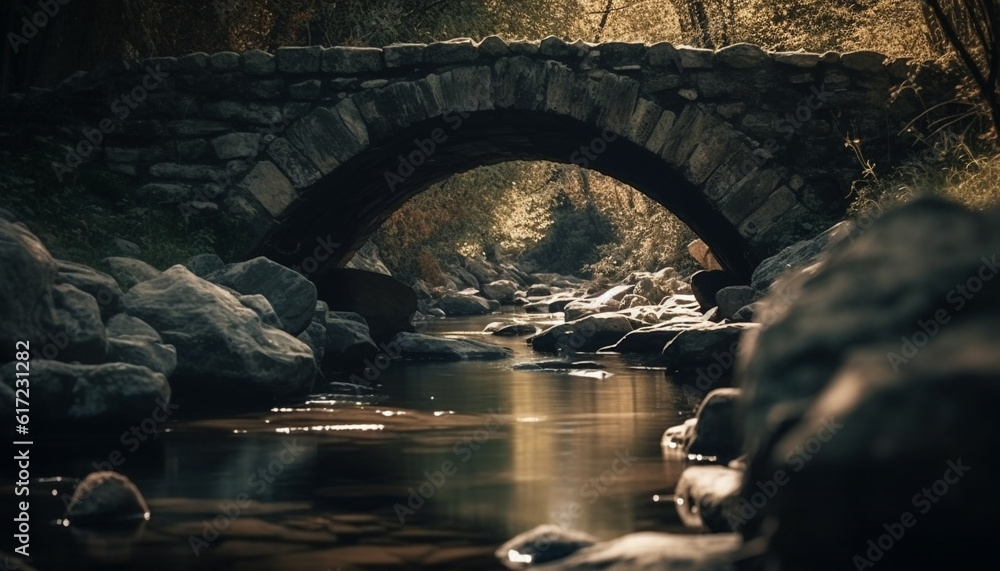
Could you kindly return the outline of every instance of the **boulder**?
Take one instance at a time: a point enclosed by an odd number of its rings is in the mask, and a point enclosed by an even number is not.
[[[712,533],[737,532],[739,527],[740,492],[744,475],[743,471],[721,466],[689,466],[682,472],[674,492],[676,508],[682,522],[687,526],[697,528],[705,528]]]
[[[481,284],[486,284],[498,280],[499,276],[497,271],[487,261],[475,258],[465,258],[464,263],[465,269]]]
[[[510,349],[486,343],[464,339],[449,339],[414,333],[401,333],[393,340],[397,345],[402,359],[411,360],[455,361],[462,360],[495,360],[509,358],[513,353]]]
[[[331,310],[353,312],[361,315],[368,325],[372,339],[380,343],[389,341],[399,332],[413,332],[412,319],[417,309],[416,294],[412,288],[389,276],[355,269],[338,269],[326,272],[317,284],[321,299],[327,302]]]
[[[739,310],[755,301],[758,296],[757,292],[750,286],[732,286],[720,289],[716,295],[716,304],[719,310],[719,314],[726,319],[732,319]]]
[[[598,540],[588,534],[577,531],[564,529],[560,526],[549,524],[544,524],[522,533],[506,542],[496,550],[495,555],[507,569],[523,569],[552,562],[563,558],[584,548],[596,544]]]
[[[694,296],[699,303],[704,312],[716,306],[716,296],[719,290],[731,286],[738,285],[739,281],[734,275],[724,271],[699,271],[691,276],[691,285]]]
[[[491,332],[492,334],[498,336],[514,336],[533,335],[539,332],[538,326],[528,323],[509,323],[500,326]]]
[[[171,384],[179,398],[196,400],[201,403],[257,404],[304,395],[310,391],[315,373],[313,355],[308,346],[283,331],[264,325],[257,314],[244,306],[233,296],[221,288],[196,276],[178,264],[157,277],[136,285],[123,298],[127,312],[151,325],[165,340],[176,347],[178,362]]]
[[[46,433],[71,434],[75,429],[96,428],[123,429],[139,423],[157,409],[166,408],[171,397],[171,388],[165,376],[144,367],[121,363],[113,363],[98,365],[69,364],[55,361],[33,360],[31,364],[31,434]],[[7,385],[14,386],[16,377],[15,363],[9,363],[0,370],[0,376]]]
[[[171,345],[142,338],[120,337],[108,337],[107,361],[125,363],[144,367],[161,374],[169,379],[175,370],[177,363],[176,349]]]
[[[58,259],[56,284],[69,284],[80,290],[89,294],[97,301],[101,317],[105,321],[122,311],[121,297],[123,293],[115,279],[108,275],[81,264],[65,261]]]
[[[237,298],[241,304],[257,313],[261,320],[264,324],[275,328],[284,330],[282,322],[266,297],[259,294],[251,295],[238,295]]]
[[[10,222],[0,217],[0,317],[0,363],[13,361],[15,352],[24,348],[14,348],[18,341],[28,341],[31,352],[40,353],[46,345],[53,342],[45,336],[51,336],[55,317],[52,291],[57,275],[56,263],[44,246],[23,224]]]
[[[707,322],[700,316],[679,316],[662,323],[639,328],[632,330],[616,343],[600,349],[601,352],[609,352],[627,354],[639,354],[660,355],[665,345],[670,342],[682,332],[690,329],[705,328],[711,327],[711,323]]]
[[[56,321],[54,328],[62,343],[55,355],[43,354],[45,358],[56,359],[65,362],[99,363],[104,361],[108,346],[105,328],[102,322],[100,309],[94,297],[68,284],[58,284],[52,287],[52,292],[55,309]]]
[[[391,272],[389,269],[379,257],[379,248],[369,239],[356,251],[354,255],[345,267],[350,269],[354,269],[391,276]]]
[[[263,257],[258,257],[248,261],[228,265],[223,270],[215,272],[205,278],[214,283],[231,288],[244,295],[261,294],[267,299],[283,325],[282,330],[294,336],[302,332],[312,319],[317,299],[317,289],[314,284],[297,272]]]
[[[145,339],[157,342],[162,342],[161,336],[148,324],[140,319],[124,314],[118,314],[110,319],[106,325],[106,333],[109,338],[132,338]]]
[[[624,316],[613,313],[603,313],[585,317],[578,320],[554,326],[538,334],[528,338],[527,341],[536,351],[549,352],[565,351],[570,352],[594,352],[602,348],[616,343],[632,330],[632,323]]]
[[[214,273],[219,272],[225,269],[225,263],[220,257],[214,254],[201,254],[192,257],[185,262],[184,266],[188,268],[192,273],[199,277],[204,278]]]
[[[378,347],[372,339],[367,324],[362,320],[342,317],[331,311],[323,323],[325,330],[325,347],[322,370],[327,371],[355,371],[363,369],[365,360],[374,358],[379,352]]]
[[[894,569],[976,568],[993,556],[995,537],[993,522],[1000,508],[994,479],[1000,468],[993,435],[1000,433],[1000,384],[1000,352],[1000,258],[1000,212],[975,213],[941,200],[923,199],[888,213],[852,239],[834,243],[817,263],[780,280],[787,295],[772,290],[760,304],[774,319],[756,335],[742,375],[747,397],[744,427],[749,452],[747,481],[768,482],[781,470],[789,479],[741,530],[752,539],[771,529],[764,565],[779,568],[807,567],[821,571],[842,567],[868,568],[883,557]],[[747,502],[756,491],[749,487],[741,493]]]
[[[100,262],[107,268],[107,273],[113,277],[122,289],[127,292],[129,289],[137,284],[155,278],[162,273],[143,261],[131,258],[123,257],[109,257],[104,259]]]
[[[475,295],[465,295],[458,293],[451,293],[442,297],[437,301],[438,306],[448,317],[475,315],[486,315],[492,312],[486,299]]]
[[[546,297],[552,295],[553,293],[550,286],[546,284],[542,283],[537,283],[528,287],[526,294],[529,298],[532,297]]]
[[[784,273],[809,266],[817,259],[824,250],[845,239],[849,239],[856,234],[856,229],[853,223],[849,221],[839,223],[812,239],[799,242],[785,248],[777,254],[762,261],[754,271],[751,278],[751,286],[758,292],[764,292]]]
[[[325,355],[326,335],[326,325],[317,321],[312,321],[305,331],[299,334],[298,339],[310,347],[312,351],[317,368],[321,371],[323,364],[323,360]]]
[[[741,454],[742,443],[737,425],[737,411],[741,404],[741,390],[737,388],[719,388],[710,392],[701,403],[696,415],[696,422],[693,426],[689,444],[686,450],[690,460],[710,462],[725,464]]]
[[[517,289],[517,284],[509,280],[497,280],[486,284],[482,288],[482,293],[489,299],[495,300],[504,303],[513,303]]]
[[[148,520],[150,516],[150,510],[142,494],[132,481],[124,475],[110,471],[92,472],[78,484],[67,507],[66,517],[73,526],[117,526],[131,522],[137,523]]]
[[[725,324],[714,324],[682,331],[663,347],[660,360],[669,370],[677,371],[692,370],[715,363],[719,363],[720,359],[729,364],[725,368],[731,372],[737,355],[741,336],[746,332],[758,329],[761,325],[753,323],[729,323]]]

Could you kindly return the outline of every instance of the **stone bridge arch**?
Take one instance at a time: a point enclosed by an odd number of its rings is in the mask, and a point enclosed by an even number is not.
[[[743,43],[715,51],[662,44],[568,43],[558,39],[509,43],[493,36],[477,44],[469,40],[372,48],[280,48],[274,55],[258,51],[154,59],[73,76],[50,94],[35,94],[14,102],[43,122],[45,101],[72,116],[80,143],[68,147],[65,169],[88,139],[95,149],[80,161],[132,176],[137,195],[163,207],[177,207],[187,215],[219,215],[237,224],[250,249],[318,278],[328,269],[343,264],[371,232],[408,198],[454,173],[507,160],[538,159],[580,164],[628,183],[670,209],[706,241],[726,268],[746,279],[759,259],[841,217],[861,165],[844,138],[863,141],[866,158],[881,163],[904,155],[912,143],[900,129],[927,106],[952,96],[949,85],[906,59],[890,60],[878,53],[770,53]],[[921,96],[903,86],[923,82]],[[100,113],[110,100],[112,114]],[[163,84],[148,86],[153,75]]]

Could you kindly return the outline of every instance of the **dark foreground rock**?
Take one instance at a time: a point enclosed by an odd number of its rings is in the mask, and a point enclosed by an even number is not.
[[[768,501],[746,514],[745,536],[769,541],[766,565],[784,569],[973,569],[994,558],[996,517],[1000,510],[995,478],[1000,469],[994,436],[1000,433],[1000,351],[1000,215],[978,214],[938,200],[921,200],[886,215],[853,240],[836,243],[818,267],[790,278],[791,301],[772,295],[765,299],[775,318],[759,334],[743,376],[747,394],[745,431],[750,455],[742,500],[750,502],[759,491],[753,483],[774,481],[780,471],[789,479]]]
[[[150,510],[141,492],[129,478],[116,472],[104,471],[91,473],[78,484],[67,508],[66,515],[72,525],[93,526],[117,526],[132,522],[136,523],[150,519]]]
[[[121,428],[139,424],[155,410],[167,410],[171,396],[171,388],[164,376],[147,368],[121,363],[98,365],[69,364],[55,361],[33,360],[31,364],[31,433],[70,432],[75,429],[108,427]],[[16,378],[15,363],[9,363],[0,370],[0,377],[6,385],[14,386]]]
[[[725,464],[741,454],[742,442],[737,425],[737,415],[741,400],[741,390],[737,388],[720,388],[709,393],[702,402],[696,414],[697,421],[693,428],[690,442],[687,448],[688,458],[698,461],[716,462]]]
[[[723,466],[690,466],[682,472],[674,493],[677,512],[684,524],[690,527],[703,528],[715,533],[739,531],[739,498],[744,476],[743,471]]]
[[[308,394],[316,372],[313,354],[307,345],[283,331],[264,325],[256,313],[245,307],[231,294],[178,265],[170,268],[157,277],[134,286],[123,298],[127,312],[151,325],[165,340],[176,348],[178,363],[171,383],[178,397],[200,401],[236,404],[263,403]]]
[[[508,358],[513,354],[511,350],[507,348],[467,339],[449,339],[414,333],[401,333],[394,340],[401,358],[407,360],[455,361],[464,360],[495,360]]]
[[[371,337],[367,324],[360,315],[329,312],[322,324],[325,330],[325,346],[322,367],[323,371],[356,371],[363,369],[365,360],[374,358],[378,354],[379,349]]]
[[[42,351],[55,319],[52,291],[57,275],[56,263],[39,239],[32,234],[23,224],[10,222],[0,216],[0,317],[0,364],[13,360],[15,352],[24,348],[14,348],[17,341],[28,341],[35,351]]]

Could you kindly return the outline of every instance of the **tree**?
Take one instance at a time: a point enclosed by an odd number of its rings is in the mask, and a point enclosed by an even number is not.
[[[1000,39],[996,38],[1000,30],[1000,3],[996,0],[923,0],[932,15],[930,26],[937,26],[941,36],[945,38],[952,49],[956,52],[975,83],[992,117],[995,132],[1000,133],[1000,97],[997,72],[1000,65]]]

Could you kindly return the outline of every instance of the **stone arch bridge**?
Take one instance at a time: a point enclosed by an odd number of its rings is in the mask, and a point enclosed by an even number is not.
[[[452,174],[479,166],[517,159],[540,159],[579,164],[624,181],[669,208],[707,242],[725,267],[745,279],[761,258],[797,239],[816,233],[844,213],[853,181],[861,176],[858,148],[844,143],[858,140],[863,157],[882,166],[904,158],[914,147],[903,127],[929,107],[951,98],[954,90],[944,74],[932,68],[874,53],[769,53],[745,43],[715,51],[661,44],[565,42],[556,38],[511,44],[492,36],[478,43],[465,39],[423,45],[405,44],[383,48],[297,47],[265,52],[198,54],[111,65],[70,77],[54,90],[9,98],[4,110],[58,135],[67,152],[53,167],[59,176],[78,168],[111,170],[128,177],[138,199],[195,216],[215,216],[238,227],[249,252],[262,254],[318,278],[328,269],[344,264],[372,231],[408,198]]]

